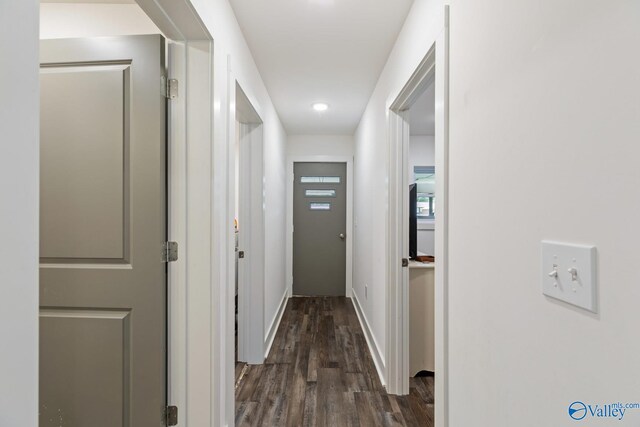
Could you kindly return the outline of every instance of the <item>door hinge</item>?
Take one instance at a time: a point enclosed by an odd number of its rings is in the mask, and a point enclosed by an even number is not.
[[[179,94],[179,84],[177,79],[168,79],[162,75],[161,82],[161,89],[162,95],[169,99],[176,99]]]
[[[173,241],[168,241],[163,243],[162,256],[162,262],[173,262],[178,260],[178,243]]]
[[[166,409],[165,413],[166,425],[169,426],[177,426],[178,424],[178,407],[176,406],[167,406]]]
[[[238,254],[238,258],[242,259],[245,258],[245,252],[243,251],[239,251]]]
[[[409,260],[406,258],[402,258],[401,263],[403,268],[404,267],[408,267],[409,265]]]

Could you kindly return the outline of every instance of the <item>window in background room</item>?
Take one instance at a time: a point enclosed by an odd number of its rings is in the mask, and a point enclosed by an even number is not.
[[[418,219],[435,219],[435,166],[414,166],[414,180],[417,186],[417,215]]]

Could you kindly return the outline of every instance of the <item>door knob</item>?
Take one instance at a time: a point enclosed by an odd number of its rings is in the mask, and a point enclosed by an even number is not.
[[[346,237],[344,233],[340,233],[339,236],[339,237],[341,240],[345,240],[345,236]]]

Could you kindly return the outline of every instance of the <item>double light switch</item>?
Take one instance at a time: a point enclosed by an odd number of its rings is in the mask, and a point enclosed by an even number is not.
[[[543,293],[548,296],[588,310],[593,312],[597,312],[596,295],[596,248],[592,246],[570,244],[547,241],[542,241],[542,281]]]

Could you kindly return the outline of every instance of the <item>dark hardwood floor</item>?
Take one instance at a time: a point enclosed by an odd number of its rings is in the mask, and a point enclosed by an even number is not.
[[[252,366],[243,364],[236,365],[236,426],[363,426],[433,426],[433,377],[412,378],[410,395],[401,397],[387,394],[380,382],[361,328],[350,300],[342,297],[290,298],[271,350],[265,364]]]

